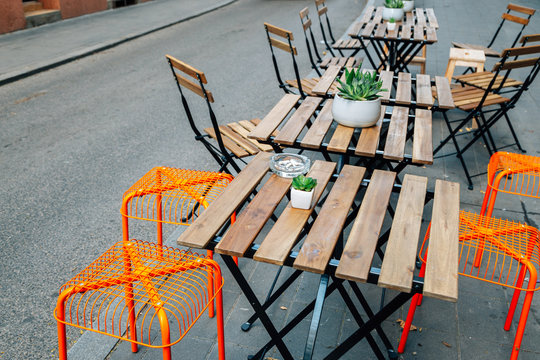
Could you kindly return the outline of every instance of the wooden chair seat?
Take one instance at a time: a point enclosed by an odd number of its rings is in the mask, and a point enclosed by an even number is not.
[[[329,67],[327,66],[333,65],[337,65],[337,66],[350,68],[351,67],[358,67],[362,64],[363,60],[363,58],[347,57],[328,57],[324,59],[323,59],[319,66],[321,69],[325,69]]]
[[[341,39],[337,40],[333,45],[332,43],[332,48],[337,49],[360,49],[362,48],[362,44],[361,44],[359,39],[345,38],[346,39]],[[363,43],[366,47],[370,44],[365,42]]]
[[[466,75],[453,76],[453,79],[461,83],[479,88],[486,90],[493,78],[494,74],[491,72],[475,72],[477,73],[464,74]],[[503,87],[514,87],[521,86],[524,82],[508,78],[504,82]],[[496,89],[500,86],[504,79],[504,76],[497,75],[495,82],[493,85],[493,89]]]
[[[256,126],[260,121],[260,119],[253,119],[251,120],[244,120],[219,126],[220,133],[225,147],[236,156],[240,158],[255,155],[261,151],[272,152],[273,148],[269,145],[260,143],[256,140],[247,138],[247,136]],[[208,127],[203,130],[211,137],[216,140],[216,134],[213,127]]]
[[[321,96],[313,91],[313,90],[318,83],[321,78],[305,78],[301,80],[302,88],[303,92],[310,96]],[[337,92],[337,82],[334,83],[327,92],[326,94],[330,96]],[[285,82],[289,85],[293,87],[298,88],[297,80],[286,80]]]
[[[502,56],[501,52],[499,52],[491,48],[489,48],[485,46],[480,45],[463,43],[457,42],[452,42],[452,45],[457,48],[469,49],[480,50],[484,51],[485,55],[485,56],[496,57],[500,57]]]
[[[455,88],[451,90],[452,95],[455,105],[460,109],[465,111],[469,111],[476,108],[480,102],[486,91],[472,86],[464,86],[466,87]],[[510,101],[510,99],[496,94],[489,94],[482,106],[486,106],[504,103]]]

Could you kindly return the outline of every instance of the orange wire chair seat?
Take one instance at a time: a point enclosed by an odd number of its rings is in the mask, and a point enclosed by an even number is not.
[[[481,215],[491,216],[493,211],[498,192],[502,192],[510,194],[536,198],[540,198],[540,157],[506,152],[496,152],[491,157],[488,166],[488,183],[481,210]]]
[[[192,252],[163,246],[153,243],[135,240],[118,242],[81,272],[61,287],[60,293],[54,315],[58,323],[58,334],[61,348],[60,357],[65,356],[65,324],[107,335],[136,344],[157,348],[168,348],[181,340],[216,297],[218,334],[223,334],[222,301],[221,289],[223,282],[219,266],[213,260]],[[218,342],[220,349],[220,360],[224,349],[222,337]],[[213,292],[208,291],[208,283],[213,283]],[[161,340],[156,334],[156,330],[161,330]]]
[[[164,167],[155,167],[135,183],[124,194],[121,215],[132,218],[181,225],[189,225],[194,221],[202,210],[208,206],[210,202],[214,200],[233,179],[232,175],[226,173],[212,172]]]
[[[537,273],[540,266],[540,232],[535,228],[519,222],[488,217],[461,210],[460,215],[459,242],[459,275],[515,289],[504,326],[505,331],[509,331],[521,291],[525,291],[525,297],[516,333],[511,359],[517,359],[526,323],[534,292],[540,289],[537,282]],[[398,348],[398,352],[403,353],[416,307],[421,303],[422,296],[417,294],[412,298],[410,308]],[[429,227],[421,247],[419,256],[422,261],[422,268],[419,275],[423,278],[425,269],[425,261],[428,254],[427,244],[429,237]]]

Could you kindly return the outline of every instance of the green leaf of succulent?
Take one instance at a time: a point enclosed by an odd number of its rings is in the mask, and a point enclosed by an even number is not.
[[[300,175],[292,179],[292,187],[297,190],[304,191],[311,191],[317,184],[317,180],[313,178],[309,177],[306,177],[302,175]]]
[[[339,96],[345,99],[359,101],[374,100],[380,97],[379,93],[383,91],[389,91],[386,89],[382,89],[382,82],[377,80],[377,73],[363,72],[358,69],[352,69],[349,73],[348,69],[345,69],[345,84],[340,78],[336,79],[340,85],[338,88],[338,96]]]

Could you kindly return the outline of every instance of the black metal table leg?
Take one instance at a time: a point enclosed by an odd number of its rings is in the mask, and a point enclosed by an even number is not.
[[[322,311],[324,304],[326,291],[328,285],[329,275],[323,274],[320,279],[319,287],[313,312],[312,318],[304,352],[303,360],[310,360],[312,357],[317,334],[321,316]]]

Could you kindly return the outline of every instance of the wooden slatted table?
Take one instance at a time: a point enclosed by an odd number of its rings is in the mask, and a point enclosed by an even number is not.
[[[398,295],[376,314],[369,307],[365,309],[370,318],[364,323],[354,307],[350,308],[360,328],[327,356],[336,359],[365,336],[377,355],[381,353],[369,332],[376,330],[389,352],[394,350],[379,325],[416,293],[449,301],[457,301],[458,269],[459,184],[436,179],[432,210],[425,211],[428,178],[405,174],[402,185],[396,185],[396,173],[376,169],[368,180],[366,168],[346,164],[336,175],[336,163],[316,160],[308,174],[319,181],[314,194],[315,209],[303,210],[292,208],[285,198],[292,180],[268,173],[271,154],[259,153],[240,173],[224,191],[178,239],[179,245],[212,250],[222,255],[226,264],[254,308],[272,339],[254,358],[259,358],[266,350],[276,345],[284,359],[293,359],[282,339],[288,332],[315,308],[324,303],[327,280],[319,290],[317,299],[279,332],[265,312],[266,305],[261,305],[247,281],[232,260],[231,256],[243,257],[272,264],[290,266],[300,271],[316,273],[333,280],[327,291],[341,290],[346,280],[353,288],[355,293],[360,290],[356,282],[365,282],[398,291]],[[422,218],[432,221],[429,258],[425,278],[416,276],[415,263]],[[393,192],[399,193],[393,220],[387,210]],[[241,208],[236,220],[221,237],[221,233],[233,212]],[[381,267],[375,256],[386,241],[386,248]],[[349,227],[343,246],[338,242]],[[271,229],[261,236],[262,228],[269,225]],[[278,219],[273,223],[268,221],[273,215]]]
[[[410,13],[406,13],[403,21],[396,23],[396,29],[389,31],[385,22],[382,18],[383,7],[368,6],[360,19],[354,23],[350,30],[349,34],[352,38],[361,39],[360,44],[372,43],[375,54],[380,61],[377,65],[372,56],[367,50],[365,45],[363,49],[372,67],[376,69],[385,69],[396,72],[402,71],[406,71],[408,63],[420,52],[423,46],[432,44],[437,42],[437,37],[436,32],[439,26],[436,17],[432,8],[425,9],[421,8],[417,8]]]
[[[400,73],[396,75],[388,71],[383,71],[380,75],[384,88],[391,90],[382,93],[382,102],[381,117],[375,126],[362,129],[356,129],[340,125],[334,122],[331,111],[333,100],[319,97],[308,97],[303,100],[298,95],[286,94],[250,133],[247,137],[271,145],[278,153],[281,148],[293,148],[320,152],[329,160],[329,154],[347,155],[357,158],[361,161],[370,161],[374,159],[384,164],[390,162],[397,166],[396,171],[400,171],[409,164],[424,165],[433,163],[432,128],[432,112],[453,109],[454,105],[448,81],[445,77],[432,77],[420,74],[414,78],[408,73]],[[436,89],[437,97],[432,96],[432,87]],[[279,135],[274,134],[279,128]]]

